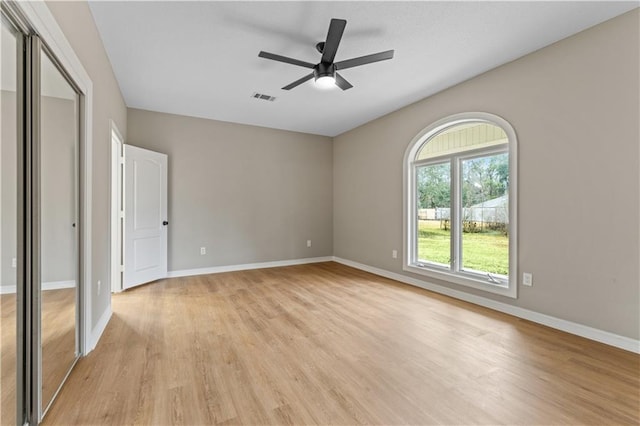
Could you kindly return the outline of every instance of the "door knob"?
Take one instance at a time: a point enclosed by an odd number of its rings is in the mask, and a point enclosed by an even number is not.
[[[169,222],[168,221],[164,221],[161,223],[165,226],[167,226]]]

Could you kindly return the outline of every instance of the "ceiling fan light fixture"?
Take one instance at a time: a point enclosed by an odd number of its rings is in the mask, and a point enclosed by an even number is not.
[[[326,75],[324,76],[320,76],[315,79],[315,83],[318,88],[323,89],[328,89],[335,88],[336,86],[335,81],[336,83],[335,77],[330,75]]]
[[[318,63],[314,68],[314,73],[315,83],[318,88],[323,89],[330,89],[336,87],[335,68],[334,64],[330,64]]]

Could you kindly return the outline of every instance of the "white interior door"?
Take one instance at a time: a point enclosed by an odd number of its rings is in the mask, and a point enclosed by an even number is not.
[[[124,289],[167,277],[167,155],[125,144],[124,149],[125,168],[123,177],[124,183],[124,262],[123,285]]]

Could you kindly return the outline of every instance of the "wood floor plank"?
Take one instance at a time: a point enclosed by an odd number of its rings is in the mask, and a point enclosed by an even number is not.
[[[402,284],[331,262],[316,264],[162,280],[113,296],[114,314],[97,348],[79,362],[43,424],[85,425],[174,424],[324,424],[638,424],[640,420],[640,356],[490,310]]]

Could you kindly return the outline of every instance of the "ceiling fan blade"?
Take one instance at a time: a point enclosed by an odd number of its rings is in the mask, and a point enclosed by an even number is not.
[[[336,85],[342,89],[343,91],[349,89],[353,87],[349,82],[340,75],[337,72],[335,75]]]
[[[324,46],[322,55],[321,62],[326,63],[333,63],[346,25],[346,20],[338,19],[331,19],[330,25]]]
[[[392,59],[394,55],[394,50],[385,51],[373,54],[351,59],[338,62],[335,63],[336,69],[340,70],[354,67],[376,62],[385,60]]]
[[[295,81],[284,87],[282,87],[282,90],[290,90],[307,81],[313,78],[315,74],[311,73]]]
[[[261,51],[258,56],[264,58],[273,60],[290,64],[299,66],[313,69],[315,65],[307,62],[287,57],[267,52]]]

